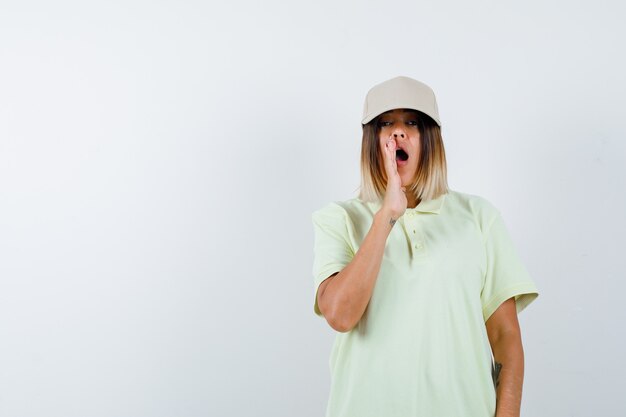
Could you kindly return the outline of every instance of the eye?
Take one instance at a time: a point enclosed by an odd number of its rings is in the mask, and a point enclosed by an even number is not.
[[[380,121],[379,124],[380,127],[385,127],[391,125],[391,122],[387,121]]]
[[[409,125],[413,126],[417,126],[418,122],[417,124],[417,120],[411,120],[407,122]]]

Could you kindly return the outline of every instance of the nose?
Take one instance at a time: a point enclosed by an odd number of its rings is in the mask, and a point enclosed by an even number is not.
[[[396,128],[392,133],[394,139],[398,139],[400,138],[404,139],[405,137],[405,132],[400,128]]]

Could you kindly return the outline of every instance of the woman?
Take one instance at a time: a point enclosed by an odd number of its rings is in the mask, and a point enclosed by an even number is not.
[[[445,155],[436,99],[431,87],[407,77],[396,77],[373,87],[367,94],[362,122],[361,187],[358,198],[331,203],[313,213],[315,239],[313,272],[315,288],[314,311],[338,332],[330,357],[331,387],[326,417],[426,417],[445,416],[498,417],[519,416],[523,377],[523,351],[517,314],[538,296],[537,289],[517,254],[499,211],[484,198],[451,190],[447,187]]]

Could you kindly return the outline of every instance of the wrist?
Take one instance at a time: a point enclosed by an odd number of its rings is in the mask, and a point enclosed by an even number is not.
[[[394,216],[391,211],[383,207],[376,213],[374,221],[379,224],[385,227],[385,230],[391,230],[398,219],[398,217]]]

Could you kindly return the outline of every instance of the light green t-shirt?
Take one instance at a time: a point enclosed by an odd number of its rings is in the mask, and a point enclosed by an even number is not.
[[[417,207],[407,209],[394,226],[387,240],[380,271],[369,303],[361,319],[351,331],[337,334],[330,356],[331,388],[326,417],[494,417],[496,397],[492,374],[493,360],[485,325],[486,320],[507,299],[515,297],[518,314],[539,295],[536,287],[519,257],[499,211],[484,198],[451,190],[436,199],[421,202]],[[341,202],[332,202],[312,214],[315,233],[313,272],[314,280],[314,313],[321,316],[317,303],[317,289],[322,281],[342,269],[350,262],[369,230],[380,203],[365,202],[356,198]]]

